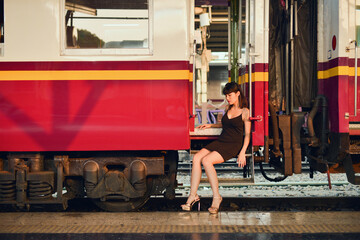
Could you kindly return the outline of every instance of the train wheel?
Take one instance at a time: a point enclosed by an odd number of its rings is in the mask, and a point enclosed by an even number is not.
[[[144,195],[143,197],[137,198],[132,198],[127,201],[123,200],[114,200],[100,201],[100,199],[92,199],[95,205],[96,205],[100,208],[105,211],[116,212],[122,212],[135,211],[142,207],[149,199],[151,195],[152,185],[152,179],[148,177],[147,184],[147,191]]]

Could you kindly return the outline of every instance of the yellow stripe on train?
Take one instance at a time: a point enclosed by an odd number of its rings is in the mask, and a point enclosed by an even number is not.
[[[84,70],[70,71],[66,70],[64,71],[1,71],[0,76],[0,81],[24,81],[59,80],[193,80],[189,79],[190,71],[188,70]]]
[[[355,67],[343,66],[339,66],[326,70],[322,71],[318,71],[318,79],[327,79],[331,77],[342,76],[355,76]],[[360,69],[358,67],[358,73]]]
[[[268,78],[269,74],[268,72],[254,72],[256,73],[252,73],[252,82],[268,82]],[[239,76],[238,83],[241,84],[248,83],[249,79],[249,75],[246,73],[245,75]],[[229,80],[230,82],[230,77]]]

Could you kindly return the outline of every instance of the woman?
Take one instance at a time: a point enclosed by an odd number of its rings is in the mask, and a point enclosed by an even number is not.
[[[203,129],[214,127],[223,128],[221,134],[217,140],[209,144],[194,155],[191,177],[191,187],[190,194],[187,200],[186,204],[181,205],[182,209],[186,211],[190,211],[195,202],[199,202],[200,198],[197,194],[197,190],[200,182],[202,170],[201,169],[201,164],[203,165],[207,176],[210,183],[213,194],[212,206],[207,210],[213,214],[218,213],[222,198],[219,193],[218,180],[214,164],[221,163],[237,156],[238,167],[244,167],[246,164],[246,159],[245,155],[250,139],[251,123],[249,117],[250,115],[247,106],[247,101],[237,83],[231,82],[225,85],[223,92],[228,102],[226,112],[222,118],[221,123],[217,124],[205,124],[196,128]],[[243,129],[245,129],[245,138],[244,136]]]

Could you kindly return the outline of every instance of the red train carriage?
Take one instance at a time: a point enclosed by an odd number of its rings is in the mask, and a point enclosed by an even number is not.
[[[264,127],[264,144],[257,144],[256,122],[253,138],[253,144],[256,155],[253,160],[260,162],[267,161],[286,176],[301,172],[302,162],[308,161],[310,165],[310,170],[330,173],[346,172],[349,182],[359,184],[359,177],[355,174],[359,172],[359,119],[357,68],[357,33],[358,29],[356,21],[360,16],[353,1],[338,2],[332,1],[246,1],[246,11],[255,18],[254,23],[245,26],[247,35],[245,41],[246,53],[243,60],[246,67],[246,73],[244,77],[240,77],[247,89],[254,105],[252,110],[253,116],[265,116],[269,113],[269,121],[263,123],[269,127]],[[249,79],[252,83],[250,87],[247,83]],[[264,145],[264,151],[255,151],[261,149]],[[262,72],[268,74],[265,78]],[[260,66],[265,63],[265,68]],[[265,108],[269,105],[269,111]]]
[[[177,150],[189,148],[189,127],[190,105],[189,86],[190,76],[189,27],[191,1],[127,1],[107,2],[71,0],[43,2],[13,1],[1,1],[2,11],[2,34],[0,74],[0,149],[1,153],[0,192],[1,204],[13,204],[22,207],[32,204],[61,203],[65,205],[68,199],[86,195],[104,209],[125,211],[138,208],[153,194],[164,194],[168,197],[174,197],[176,184]],[[67,191],[66,195],[62,194],[63,184]],[[58,196],[51,196],[55,191]]]

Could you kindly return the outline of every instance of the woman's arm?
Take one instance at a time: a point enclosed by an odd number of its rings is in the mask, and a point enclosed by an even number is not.
[[[197,127],[195,127],[201,129],[214,128],[221,128],[222,126],[222,124],[221,123],[218,123],[214,124],[204,124]]]
[[[245,135],[243,143],[243,146],[239,154],[238,159],[238,166],[240,167],[244,167],[246,164],[246,156],[245,156],[247,148],[250,142],[251,123],[249,116],[250,116],[249,111],[249,109],[245,108],[243,114],[243,119],[245,127]]]
[[[212,128],[222,128],[222,125],[221,120],[219,123],[213,124],[204,124],[197,127],[195,127],[201,129]],[[228,108],[228,104],[225,108],[225,113],[226,115]]]

